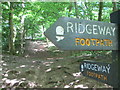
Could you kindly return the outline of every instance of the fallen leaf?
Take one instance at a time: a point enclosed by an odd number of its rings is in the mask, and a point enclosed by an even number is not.
[[[28,83],[28,84],[30,88],[33,88],[37,85],[35,83],[31,82]]]
[[[5,82],[8,84],[11,83],[11,82],[8,78]]]
[[[63,76],[66,77],[68,76]]]
[[[69,85],[65,85],[64,88],[70,88],[70,86]]]
[[[51,68],[50,68],[45,71],[46,72],[50,72],[51,70]]]
[[[22,81],[23,79],[23,81],[27,79],[25,78],[21,78]]]
[[[73,82],[69,83],[69,85],[71,86],[75,83]]]
[[[75,77],[79,77],[81,74],[81,72],[77,72],[79,73],[73,73],[74,78]]]
[[[47,67],[51,65],[50,64],[46,64]]]
[[[19,66],[22,67],[22,68],[26,66],[24,65]]]
[[[14,79],[9,82],[11,83],[10,86],[12,86],[17,83],[18,83],[20,82],[16,79]]]
[[[8,80],[7,79],[7,78],[3,78],[2,81]]]
[[[63,66],[57,66],[57,68],[61,68]]]
[[[74,88],[87,88],[89,87],[85,87],[82,85],[75,85]]]
[[[5,63],[1,64],[4,66],[7,66],[7,64]]]
[[[37,61],[32,61],[34,63]]]
[[[75,82],[77,83],[81,80],[77,80]]]
[[[53,60],[55,58],[47,58],[47,60]]]
[[[8,74],[3,75],[6,77],[8,77]]]

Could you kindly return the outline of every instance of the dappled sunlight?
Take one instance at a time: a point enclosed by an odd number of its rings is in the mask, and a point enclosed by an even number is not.
[[[88,88],[88,87],[81,84],[82,85],[75,85],[74,88],[84,88],[82,89]]]
[[[87,89],[89,87],[82,85],[84,84],[81,84],[77,85],[79,81],[78,80],[76,81],[70,82],[69,84],[64,86],[64,88],[76,88]]]
[[[39,87],[43,87],[41,88],[48,87],[52,87],[57,88],[61,87],[66,88],[87,88],[88,85],[92,84],[88,81],[87,87],[85,81],[82,74],[81,76],[81,72],[79,72],[79,67],[78,60],[79,60],[76,56],[76,58],[71,57],[69,58],[63,58],[65,57],[60,58],[58,57],[57,59],[53,57],[54,58],[50,58],[50,60],[44,59],[39,59],[41,58],[36,59],[23,57],[17,57],[13,56],[8,59],[8,55],[7,58],[5,56],[3,63],[4,68],[4,73],[2,74],[3,78],[2,80],[3,82],[3,86],[1,87],[32,87],[30,88]],[[106,85],[104,85],[104,87],[109,87]],[[11,61],[8,60],[12,59],[11,60]],[[85,56],[84,58],[86,58]],[[94,82],[93,84],[95,84]]]
[[[48,67],[52,64],[46,64],[46,67]]]
[[[4,66],[7,66],[7,64],[5,63],[1,64]]]
[[[70,88],[70,86],[69,85],[65,85],[64,88]]]
[[[16,79],[12,79],[12,80],[5,78],[3,78],[2,81],[3,81],[2,88],[10,87],[13,88],[21,87],[32,88],[36,87],[38,85],[34,82],[28,81],[27,82],[25,78],[22,78],[18,80]]]
[[[55,62],[43,62],[43,65],[49,64],[53,64]]]
[[[54,58],[47,58],[47,60],[54,60]]]
[[[1,14],[2,23],[0,31],[0,35],[2,35],[0,41],[1,45],[0,47],[1,51],[0,58],[0,75],[2,79],[0,82],[2,84],[2,88],[10,89],[23,88],[33,88],[37,89],[42,88],[72,88],[85,89],[89,88],[93,89],[100,88],[108,88],[113,89],[114,85],[110,86],[112,82],[115,86],[120,81],[116,79],[118,72],[117,68],[118,68],[117,56],[119,52],[113,50],[118,50],[118,37],[118,31],[119,27],[118,23],[120,19],[117,19],[120,12],[119,2],[113,2],[114,0],[110,2],[95,2],[92,0],[90,0],[94,2],[89,2],[89,0],[83,0],[86,2],[82,2],[78,0],[66,0],[69,2],[59,2],[63,0],[47,0],[53,2],[49,3],[45,2],[46,0],[40,0],[44,2],[25,2],[25,0],[18,0],[21,2],[10,2],[9,0],[4,0],[0,5],[2,6]],[[26,0],[29,1],[38,1],[36,0]],[[113,60],[115,64],[112,64]],[[4,1],[9,1],[5,3]],[[54,1],[59,1],[57,3]]]
[[[49,72],[53,69],[50,68],[45,71],[45,72]]]
[[[65,59],[62,57],[57,57],[59,58],[55,58],[58,59]]]
[[[63,66],[57,66],[57,68],[61,68]]]
[[[31,56],[29,55],[25,55],[26,58]]]
[[[27,66],[26,65],[22,65],[19,67],[23,68]]]
[[[29,51],[30,50],[34,52],[35,53],[39,51],[45,51],[46,50],[45,45],[47,44],[42,41],[28,41],[30,40],[26,41],[27,42],[26,45],[27,46],[26,49],[27,50]]]
[[[81,72],[77,72],[79,73],[73,73],[73,76],[76,77],[80,77],[81,76]]]

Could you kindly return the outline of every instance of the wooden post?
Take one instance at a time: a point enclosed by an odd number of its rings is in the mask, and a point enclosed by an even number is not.
[[[118,72],[117,74],[119,74],[117,76],[119,77],[116,77],[118,81],[117,84],[118,82],[117,86],[114,86],[114,89],[116,90],[120,90],[120,10],[116,11],[110,14],[110,19],[112,23],[116,23],[118,27],[118,50],[116,50],[112,51],[112,55],[113,59],[112,57],[114,63],[115,61],[116,65],[114,66],[118,66],[116,68]],[[116,82],[115,81],[115,83],[116,83]]]

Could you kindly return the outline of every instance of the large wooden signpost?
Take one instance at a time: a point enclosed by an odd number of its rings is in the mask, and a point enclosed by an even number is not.
[[[118,30],[119,28],[117,24],[101,22],[99,21],[95,21],[78,19],[65,17],[61,17],[63,18],[60,18],[44,33],[46,37],[56,45],[59,49],[64,50],[119,50],[120,48],[117,46],[119,46],[118,37],[119,39],[118,32],[119,32]],[[97,62],[93,61],[88,61],[84,60],[80,65],[80,69],[83,74],[83,75],[108,84],[113,86],[114,87],[119,87],[119,80],[118,63],[119,62],[118,60],[114,62],[110,63]],[[118,53],[116,53],[114,54],[118,55]],[[119,12],[120,14],[120,11],[118,11]],[[116,20],[118,20],[117,18]]]
[[[112,51],[113,55],[112,53],[113,57],[112,55],[113,59],[113,63],[114,62],[118,63],[115,65],[119,68],[117,68],[118,75],[117,73],[118,78],[117,76],[118,82],[117,84],[119,85],[113,86],[118,88],[118,90],[120,90],[120,10],[117,11],[116,11],[110,14],[110,20],[111,22],[116,24],[118,28],[118,33],[117,31],[118,35],[117,33],[118,37],[118,50],[114,50]]]
[[[61,17],[63,18],[59,18],[45,33],[45,36],[55,44],[59,49],[64,50],[117,50],[117,26],[115,24],[102,22],[96,21],[85,20],[72,18],[65,17]]]

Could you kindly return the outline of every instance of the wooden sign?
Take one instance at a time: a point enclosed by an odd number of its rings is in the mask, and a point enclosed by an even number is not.
[[[118,50],[113,50],[112,53],[113,62],[116,62],[116,65],[118,65],[117,71],[118,73],[118,77],[114,77],[117,78],[119,81],[119,82],[114,82],[118,84],[112,88],[118,88],[116,89],[120,90],[120,15],[120,10],[118,10],[110,14],[110,20],[111,22],[116,24],[118,27],[118,33],[117,31],[118,37]],[[115,74],[113,71],[114,75],[115,75]],[[116,70],[116,69],[115,68],[115,70]]]
[[[56,45],[59,49],[64,50],[117,50],[118,48],[117,31],[117,27],[116,25],[112,23],[108,23],[97,21],[86,20],[71,18],[65,17],[61,17],[63,18],[60,18],[44,33],[46,37]]]
[[[80,65],[80,70],[84,76],[91,78],[104,83],[114,86],[117,86],[118,82],[118,75],[117,77],[118,73],[117,68],[117,63],[109,63],[97,62],[89,60],[84,60]]]

